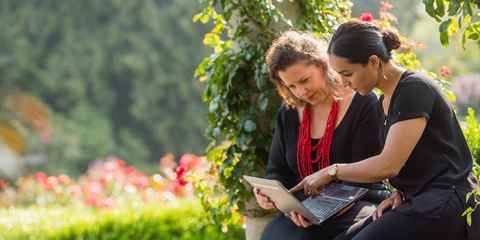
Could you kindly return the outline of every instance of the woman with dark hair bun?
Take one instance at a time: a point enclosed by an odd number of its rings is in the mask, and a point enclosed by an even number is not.
[[[374,107],[379,99],[371,92],[362,96],[351,89],[342,87],[337,74],[329,65],[326,44],[322,43],[310,33],[287,31],[273,43],[268,52],[266,58],[271,81],[275,83],[277,89],[286,102],[278,112],[275,131],[270,151],[269,161],[265,178],[278,181],[287,188],[291,188],[302,181],[307,176],[331,164],[356,162],[375,155],[381,150],[378,136],[378,123]],[[279,213],[264,229],[261,239],[321,239],[326,240],[334,238],[355,223],[371,215],[378,205],[389,196],[388,184],[381,181],[370,184],[361,184],[344,181],[340,184],[369,188],[367,195],[346,211],[341,212],[337,217],[320,226],[312,224],[295,212],[290,213],[291,219],[286,218],[283,213]],[[254,189],[257,201],[262,208],[271,209],[276,205],[258,190]],[[294,194],[301,202],[309,196],[301,191]],[[323,185],[319,191],[323,191]]]
[[[317,172],[307,177],[290,191],[294,192],[304,188],[305,192],[313,192],[312,196],[318,194],[317,188],[336,178],[346,181],[361,183],[375,182],[388,179],[395,190],[389,198],[382,202],[372,216],[357,223],[335,239],[369,239],[480,239],[480,211],[474,211],[471,217],[472,225],[468,226],[466,217],[462,217],[462,213],[469,207],[475,207],[475,200],[472,196],[466,202],[466,195],[474,189],[480,190],[473,168],[472,156],[457,119],[451,103],[439,85],[425,73],[405,69],[395,64],[392,58],[391,51],[400,47],[400,40],[397,34],[390,30],[383,30],[371,22],[353,21],[341,25],[333,36],[328,47],[329,60],[333,69],[339,73],[343,86],[347,86],[363,95],[369,94],[375,87],[381,90],[383,94],[377,104],[378,119],[380,120],[379,133],[382,151],[379,155],[358,162],[333,166]]]

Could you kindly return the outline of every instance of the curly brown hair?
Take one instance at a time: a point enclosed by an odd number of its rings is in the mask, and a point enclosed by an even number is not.
[[[298,62],[304,62],[306,66],[315,65],[323,68],[324,76],[326,80],[329,90],[333,97],[337,98],[339,89],[341,85],[340,81],[336,72],[330,67],[327,52],[327,45],[323,42],[315,37],[312,32],[286,31],[278,39],[273,42],[266,55],[266,61],[269,74],[271,81],[276,84],[276,87],[280,94],[285,100],[288,107],[304,106],[306,102],[296,97],[285,85],[277,73],[280,71],[284,71],[289,67]]]

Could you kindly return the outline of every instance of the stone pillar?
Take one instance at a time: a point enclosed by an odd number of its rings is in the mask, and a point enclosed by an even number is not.
[[[272,217],[264,217],[256,218],[246,217],[246,239],[249,240],[259,240],[261,236],[264,229],[267,225],[272,219]]]

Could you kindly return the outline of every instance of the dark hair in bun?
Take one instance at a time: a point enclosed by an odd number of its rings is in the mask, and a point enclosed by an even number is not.
[[[387,50],[388,54],[389,53],[393,50],[399,49],[400,48],[402,43],[397,33],[390,29],[387,29],[382,31],[383,37],[383,41]]]
[[[397,33],[390,29],[383,30],[378,26],[372,23],[364,21],[351,21],[341,25],[334,34],[331,39],[327,50],[328,54],[333,54],[339,57],[347,58],[350,63],[354,64],[358,63],[367,64],[370,56],[375,55],[384,62],[388,62],[392,58],[391,51],[394,50],[399,49],[402,43]]]

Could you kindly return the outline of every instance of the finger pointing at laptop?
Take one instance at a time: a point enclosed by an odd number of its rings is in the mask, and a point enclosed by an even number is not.
[[[305,192],[305,195],[310,196],[312,199],[320,195],[324,192],[325,188],[325,185],[332,180],[330,176],[327,174],[322,174],[323,172],[321,171],[325,171],[328,169],[326,168],[304,178],[301,182],[291,189],[288,191],[291,193],[297,192],[297,191],[302,189],[303,188]]]

